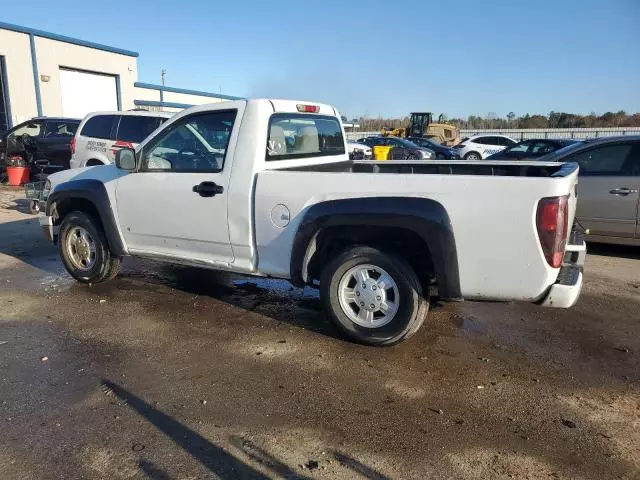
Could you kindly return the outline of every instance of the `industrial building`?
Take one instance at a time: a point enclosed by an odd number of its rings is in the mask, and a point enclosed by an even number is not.
[[[57,116],[81,118],[89,112],[103,110],[126,110],[136,108],[144,108],[152,110],[176,111],[189,106],[239,98],[219,94],[138,82],[137,63],[139,53],[21,26],[0,22],[0,132],[26,120],[38,116]]]

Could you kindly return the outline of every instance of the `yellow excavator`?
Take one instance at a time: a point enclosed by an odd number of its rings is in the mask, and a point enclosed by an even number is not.
[[[410,116],[409,128],[402,127],[393,129],[383,128],[381,134],[385,136],[396,136],[404,138],[411,137],[425,137],[430,138],[443,145],[452,146],[460,142],[460,131],[456,126],[442,122],[444,115],[440,115],[437,123],[433,123],[433,114],[430,112],[412,112]]]

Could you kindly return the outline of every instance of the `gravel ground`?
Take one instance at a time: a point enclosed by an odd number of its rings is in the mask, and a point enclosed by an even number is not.
[[[71,479],[330,478],[363,479],[487,478],[640,479],[640,249],[592,246],[588,255],[583,294],[577,306],[569,310],[542,309],[530,304],[492,303],[432,304],[430,316],[420,332],[407,342],[391,348],[370,348],[346,342],[323,316],[314,290],[295,290],[285,282],[268,282],[128,260],[121,275],[109,284],[91,287],[75,284],[64,271],[55,248],[45,241],[19,190],[0,189],[0,479]]]

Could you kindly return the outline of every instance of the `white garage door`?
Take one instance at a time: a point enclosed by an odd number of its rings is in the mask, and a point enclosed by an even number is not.
[[[60,75],[62,106],[63,117],[80,118],[84,117],[87,113],[97,111],[114,111],[118,109],[117,103],[116,76],[105,75],[61,68]]]

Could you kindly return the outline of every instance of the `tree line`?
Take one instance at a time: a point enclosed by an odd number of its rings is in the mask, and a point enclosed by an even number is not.
[[[441,120],[455,125],[462,129],[510,129],[553,128],[587,128],[610,127],[640,127],[640,113],[628,114],[623,110],[616,112],[607,112],[601,115],[591,114],[583,115],[552,111],[547,115],[538,114],[517,116],[514,112],[508,113],[506,117],[500,117],[493,113],[482,116],[472,115],[466,118],[447,118],[445,114],[440,116]],[[399,118],[372,118],[362,117],[351,121],[359,124],[362,131],[376,131],[384,127],[388,128],[407,127],[409,123],[409,116]],[[438,117],[434,115],[434,121],[438,121]]]

